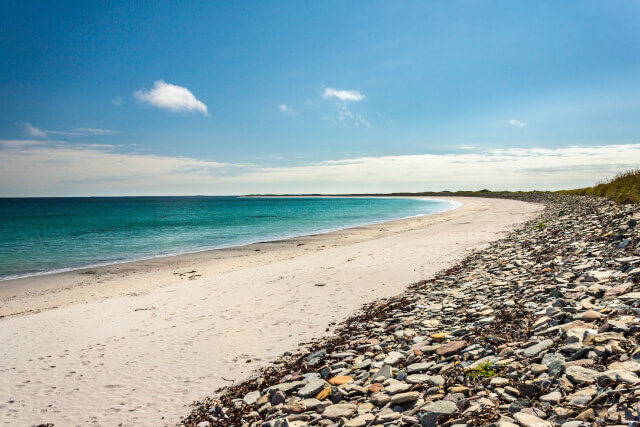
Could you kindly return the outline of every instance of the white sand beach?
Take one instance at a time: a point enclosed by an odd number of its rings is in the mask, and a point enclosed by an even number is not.
[[[90,425],[172,425],[189,412],[189,403],[211,394],[219,387],[244,378],[285,351],[296,349],[300,343],[330,333],[330,324],[344,320],[368,302],[398,294],[408,286],[456,263],[472,251],[483,247],[540,211],[542,206],[512,200],[465,198],[461,207],[448,212],[283,241],[96,268],[65,273],[0,282],[0,425],[12,426],[53,423],[57,426]]]

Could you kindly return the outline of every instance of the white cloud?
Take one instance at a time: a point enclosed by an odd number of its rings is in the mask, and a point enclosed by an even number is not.
[[[509,122],[510,125],[518,127],[523,127],[527,126],[527,124],[521,121],[515,119],[511,119]]]
[[[226,163],[190,158],[119,152],[113,146],[80,144],[38,140],[0,141],[0,196],[77,195],[151,195],[285,193],[340,193],[478,189],[487,188],[495,190],[552,190],[588,186],[640,164],[640,144],[568,147],[551,149],[543,148],[498,149],[481,151],[443,154],[426,154],[338,159],[297,166],[269,167]]]
[[[336,98],[344,102],[357,102],[362,100],[366,97],[357,90],[343,90],[332,88],[326,88],[323,93],[323,98],[328,99],[332,98]]]
[[[31,136],[41,138],[46,138],[48,134],[52,135],[71,136],[77,137],[78,136],[93,136],[110,135],[118,132],[112,130],[80,127],[75,127],[70,131],[65,131],[43,130],[28,123],[23,124],[25,132]]]
[[[112,104],[118,107],[120,107],[123,103],[123,101],[121,97],[117,96],[111,100]]]
[[[147,91],[140,90],[133,93],[134,97],[144,102],[146,102],[156,107],[168,109],[174,111],[200,112],[208,116],[208,110],[206,105],[195,97],[187,88],[175,85],[159,80],[154,83],[154,88]]]
[[[81,127],[74,127],[72,130],[75,132],[85,135],[108,135],[116,133],[115,131],[106,129],[87,128]]]
[[[281,104],[277,107],[284,113],[293,114],[295,111],[290,107],[285,104]]]
[[[337,99],[336,107],[338,110],[337,122],[341,123],[345,126],[347,122],[352,122],[357,126],[361,124],[368,126],[371,124],[358,113],[353,113],[349,108],[347,104],[350,102],[358,102],[364,99],[366,97],[357,90],[344,90],[332,88],[326,88],[321,96],[326,99]]]
[[[23,124],[25,132],[29,135],[35,137],[42,138],[46,137],[46,132],[37,127],[32,125],[29,123],[25,123]]]

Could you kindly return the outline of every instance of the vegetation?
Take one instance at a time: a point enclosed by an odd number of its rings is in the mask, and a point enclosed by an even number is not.
[[[474,379],[483,378],[490,378],[495,376],[498,372],[493,363],[487,362],[488,363],[483,363],[474,369],[467,371],[467,375]]]
[[[602,197],[606,197],[621,203],[640,203],[640,169],[636,169],[621,173],[611,180],[606,182],[599,183],[593,187],[562,191],[560,193],[576,195],[586,195]]]

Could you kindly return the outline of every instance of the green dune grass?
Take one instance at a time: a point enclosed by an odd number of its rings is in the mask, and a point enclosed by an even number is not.
[[[621,203],[640,203],[640,169],[636,169],[621,173],[609,181],[596,184],[596,186],[571,190],[564,190],[560,193],[578,195],[588,195],[609,198]]]

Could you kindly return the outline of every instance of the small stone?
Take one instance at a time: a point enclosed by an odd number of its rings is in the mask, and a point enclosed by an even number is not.
[[[490,380],[490,384],[494,386],[501,387],[503,387],[510,384],[510,380],[507,379],[502,377],[494,377]]]
[[[322,413],[322,417],[332,420],[337,420],[341,418],[349,418],[356,413],[357,407],[355,404],[336,404],[327,407]]]
[[[400,362],[405,357],[402,353],[395,351],[390,351],[384,361],[385,364],[393,366]]]
[[[388,365],[385,365],[377,371],[377,372],[371,377],[375,379],[378,378],[384,378],[382,379],[390,378],[393,376],[392,371],[392,367]]]
[[[368,425],[376,418],[374,414],[369,413],[365,413],[367,414],[360,415],[348,421],[344,424],[347,427],[364,427]]]
[[[521,412],[517,412],[519,413],[514,414],[514,418],[524,427],[553,427],[553,423],[544,420],[534,415],[528,414]]]
[[[533,363],[535,364],[530,365],[531,372],[535,375],[539,375],[548,371],[549,369],[546,365]]]
[[[409,392],[397,394],[392,396],[390,400],[391,407],[392,406],[402,404],[415,401],[420,397],[420,393],[416,391],[412,392]]]
[[[298,396],[305,398],[315,396],[323,390],[327,385],[326,381],[319,379],[313,379],[307,384],[303,387],[297,391]]]
[[[326,399],[331,393],[331,389],[330,387],[326,387],[317,394],[316,399],[321,400],[319,401]]]
[[[584,320],[589,322],[601,319],[602,318],[602,314],[594,310],[591,309],[577,316],[578,319]]]
[[[430,334],[430,338],[437,342],[440,342],[444,340],[446,336],[446,334],[444,333],[436,333],[431,335]]]
[[[553,345],[553,341],[549,339],[548,339],[539,343],[527,348],[523,351],[524,356],[527,357],[533,357],[537,355],[545,350],[549,348]]]
[[[347,376],[338,376],[331,378],[329,381],[330,384],[335,385],[340,385],[349,383],[354,381],[353,377]]]
[[[630,360],[626,360],[628,361],[620,362],[615,362],[611,363],[608,367],[608,370],[623,370],[638,373],[640,372],[640,363]]]
[[[454,354],[465,348],[467,345],[467,341],[452,341],[439,347],[436,351],[437,354],[441,356],[449,356]]]
[[[430,362],[428,363],[418,363],[412,364],[407,366],[407,373],[409,374],[423,372],[427,370],[434,365],[434,364]]]
[[[455,403],[450,401],[444,400],[436,401],[422,406],[420,410],[427,413],[444,414],[451,414],[459,412],[459,409]]]
[[[272,393],[271,398],[271,404],[275,406],[285,402],[286,398],[286,395],[281,391],[279,390]]]
[[[377,393],[382,391],[386,388],[380,383],[373,383],[368,387],[367,391],[371,394]]]
[[[380,407],[385,405],[391,400],[391,396],[383,392],[379,392],[372,395],[371,395],[370,399],[373,404]]]
[[[384,389],[387,394],[392,395],[408,391],[411,387],[410,385],[405,383],[401,382],[398,381],[390,384],[385,387]]]
[[[260,391],[253,391],[246,394],[243,399],[244,403],[248,405],[252,405],[256,403],[261,396],[261,395]]]
[[[566,369],[566,375],[569,379],[575,383],[580,384],[590,384],[595,383],[597,378],[599,374],[597,371],[579,366],[571,366]]]
[[[562,395],[559,391],[555,391],[550,393],[540,396],[540,401],[545,402],[556,404],[560,403],[562,399]]]
[[[307,409],[306,405],[304,403],[297,401],[292,401],[290,402],[285,404],[282,409],[285,413],[298,414],[305,412]]]
[[[612,384],[621,383],[631,385],[635,385],[640,383],[640,378],[635,374],[631,372],[623,370],[610,370],[601,374],[597,377],[597,381],[600,386],[607,386]]]

